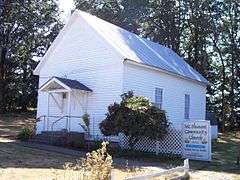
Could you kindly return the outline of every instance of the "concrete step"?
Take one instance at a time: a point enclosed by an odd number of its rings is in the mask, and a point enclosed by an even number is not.
[[[63,131],[43,131],[42,130],[41,135],[64,135],[69,134],[67,132]]]
[[[40,134],[38,134],[32,137],[29,141],[30,142],[45,144],[49,144],[63,146],[67,144],[76,144],[80,142],[84,141],[84,133],[75,132],[71,132],[55,131],[54,132],[50,131],[44,131]]]
[[[36,140],[43,141],[41,140],[46,141],[51,140],[51,137],[34,137],[31,139]]]
[[[34,138],[55,138],[68,137],[65,135],[36,135],[38,136],[34,136]]]
[[[29,142],[39,143],[48,144],[56,144],[60,145],[65,143],[65,138],[57,138],[53,137],[49,138],[37,137],[30,139]]]
[[[46,135],[41,136],[43,135],[38,135],[31,138],[34,139],[43,140],[58,139],[63,139],[67,136],[52,135],[48,135],[50,136]]]
[[[56,131],[51,132],[53,131],[44,131],[40,134],[35,135],[37,136],[48,137],[64,137],[62,136],[66,137],[68,136],[72,137],[75,137],[84,138],[84,133],[76,132],[72,132]]]
[[[47,144],[52,144],[50,140],[45,140],[35,139],[31,139],[27,141],[33,143]]]

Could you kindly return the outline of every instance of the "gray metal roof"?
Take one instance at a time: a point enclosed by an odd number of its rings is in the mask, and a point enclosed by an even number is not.
[[[77,80],[73,80],[64,78],[56,77],[52,77],[57,79],[67,86],[72,89],[77,89],[87,91],[92,92],[92,90],[78,81]]]
[[[127,59],[143,64],[155,67],[184,77],[189,78],[193,80],[196,80],[205,84],[210,84],[202,75],[192,68],[189,64],[185,62],[185,60],[178,55],[172,50],[164,46],[141,37],[137,35],[119,27],[87,13],[78,10],[79,15],[90,25],[105,39],[118,51],[123,55],[125,59]]]

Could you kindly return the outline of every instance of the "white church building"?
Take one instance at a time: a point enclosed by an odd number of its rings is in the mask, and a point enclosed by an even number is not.
[[[179,129],[184,121],[199,120],[205,119],[206,109],[206,88],[209,84],[207,80],[195,70],[173,51],[166,47],[134,34],[94,16],[84,12],[76,10],[72,15],[49,49],[36,68],[34,74],[39,76],[38,102],[37,109],[37,116],[40,120],[37,124],[37,133],[44,131],[59,131],[64,129],[70,131],[83,132],[81,125],[81,118],[84,113],[90,114],[90,133],[96,135],[101,135],[99,128],[99,124],[105,117],[108,105],[121,100],[120,95],[130,90],[134,91],[135,94],[147,97],[160,108],[165,110],[168,118],[172,125]]]

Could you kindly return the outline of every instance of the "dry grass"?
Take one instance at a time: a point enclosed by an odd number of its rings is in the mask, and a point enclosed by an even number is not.
[[[32,115],[17,115],[11,114],[0,117],[0,179],[22,180],[54,180],[69,180],[78,179],[81,174],[79,171],[64,170],[63,167],[66,162],[70,162],[74,163],[77,159],[75,157],[34,149],[20,146],[8,138],[1,138],[1,136],[4,137],[15,136],[18,131],[26,124],[30,124],[34,123]],[[240,168],[235,165],[237,145],[240,144],[240,134],[237,135],[233,134],[228,134],[226,135],[222,135],[213,145],[213,161],[210,163],[206,162],[194,161],[190,161],[191,175],[191,179],[212,180],[219,179],[240,180]],[[146,160],[146,158],[137,160],[142,163],[135,164],[135,167],[115,166],[112,173],[118,179],[122,179],[125,177],[147,174],[151,172],[159,171],[164,164],[170,165],[173,161],[150,159]],[[159,167],[152,167],[146,164],[155,161],[154,165]],[[169,177],[161,177],[160,179],[169,179]]]
[[[58,180],[76,180],[81,178],[83,173],[80,171],[64,170],[64,166],[66,162],[76,163],[76,157],[69,156],[56,153],[53,153],[41,150],[24,147],[14,143],[14,140],[10,140],[5,138],[0,138],[0,179],[23,180],[21,179],[28,180],[37,179],[46,180],[44,179],[51,180],[55,179]],[[127,176],[129,176],[146,173],[152,171],[148,169],[140,169],[136,168],[132,169],[130,168],[126,169],[118,168],[113,169],[116,174],[117,179],[122,179]]]
[[[0,179],[28,179],[56,179],[57,176],[61,176],[64,172],[63,167],[64,163],[69,162],[73,162],[76,160],[73,157],[55,153],[52,153],[45,151],[34,149],[23,147],[15,144],[13,140],[4,139],[0,139],[0,175]]]
[[[1,114],[0,117],[0,137],[14,138],[23,127],[27,125],[33,125],[35,122],[34,116],[35,117],[34,113],[22,113],[18,114],[14,113],[10,113],[8,114]]]

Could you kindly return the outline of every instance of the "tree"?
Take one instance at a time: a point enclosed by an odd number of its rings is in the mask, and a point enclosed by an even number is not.
[[[240,49],[240,38],[239,34],[240,28],[240,20],[239,18],[240,6],[239,2],[226,0],[224,1],[215,1],[209,10],[211,21],[212,27],[210,35],[211,42],[213,49],[212,55],[215,74],[214,77],[214,85],[215,91],[212,99],[217,110],[222,127],[222,131],[225,131],[227,128],[232,130],[240,127],[239,119],[238,110],[240,106],[239,101],[239,95],[240,91],[239,86],[240,79],[239,73],[240,61],[239,57]]]
[[[183,14],[180,1],[172,0],[167,0],[163,1],[148,1],[147,11],[147,15],[140,21],[141,25],[140,30],[141,28],[141,33],[146,37],[152,40],[152,41],[160,43],[172,49],[176,52],[180,53],[180,37],[182,36],[183,26]]]
[[[81,10],[86,11],[103,19],[114,24],[123,28],[129,31],[139,34],[140,22],[145,20],[148,4],[148,0],[142,0],[138,1],[132,0],[121,0],[123,1],[115,0],[104,0],[100,1],[96,0],[74,0],[76,8]]]
[[[0,4],[0,55],[0,112],[15,109],[19,107],[24,111],[26,110],[28,106],[34,107],[36,103],[37,87],[37,77],[33,77],[33,69],[36,67],[37,63],[36,59],[44,55],[47,49],[58,33],[62,25],[59,19],[59,11],[56,2],[52,0],[18,0],[14,1],[4,0]]]
[[[237,70],[239,70],[240,66],[240,33],[239,35],[240,29],[240,5],[239,1],[235,1],[225,0],[223,4],[224,13],[221,15],[227,17],[227,19],[223,19],[222,29],[223,33],[223,46],[225,47],[225,51],[224,53],[227,60],[227,64],[229,71],[229,97],[228,95],[229,103],[229,112],[230,110],[229,117],[229,128],[235,128],[237,124],[237,109],[240,107],[237,107],[237,91],[239,94],[239,89],[237,85],[238,85],[240,79],[237,75]],[[240,124],[237,125],[240,126]]]
[[[212,45],[210,41],[210,36],[212,31],[213,25],[209,14],[213,11],[212,8],[216,1],[202,0],[185,0],[180,2],[180,9],[182,13],[182,34],[180,38],[181,39],[180,46],[180,51],[185,59],[190,65],[204,76],[210,83],[214,84],[216,81],[214,68],[213,58]],[[212,97],[217,89],[213,86],[209,86],[207,89],[207,102],[206,111],[215,111],[214,101]]]
[[[159,1],[145,0],[109,0],[104,0],[100,1],[96,0],[74,0],[76,8],[81,10],[86,11],[101,18],[105,20],[121,27],[127,30],[148,38],[155,42],[160,42],[165,45],[173,49],[177,52],[179,52],[180,39],[182,26],[181,28],[182,22],[181,24],[182,15],[180,7],[179,2],[174,0]]]
[[[129,145],[132,150],[134,146],[142,137],[146,137],[151,139],[156,140],[163,138],[167,133],[168,128],[170,124],[167,119],[164,111],[152,105],[149,100],[144,97],[140,96],[135,96],[131,91],[122,95],[121,96],[122,100],[119,104],[115,103],[108,107],[108,112],[106,115],[106,119],[100,123],[100,129],[103,134],[107,136],[112,135],[118,135],[118,133],[122,133],[127,136],[128,136],[129,140]]]

